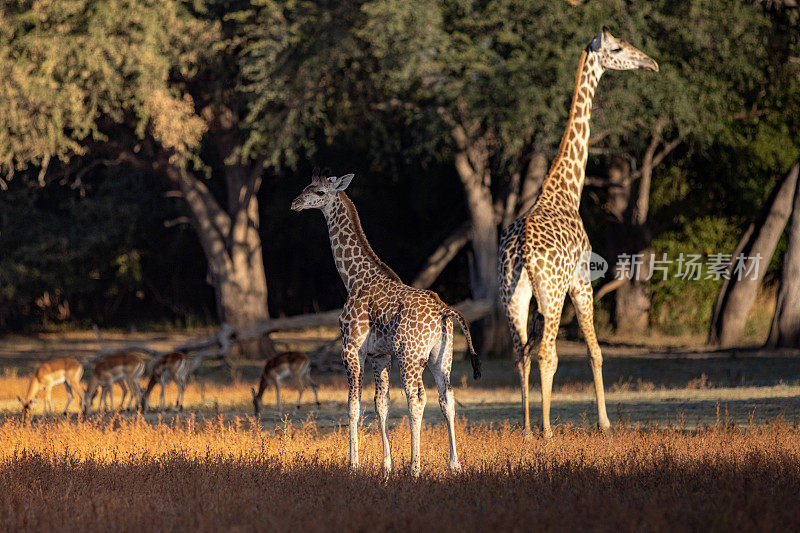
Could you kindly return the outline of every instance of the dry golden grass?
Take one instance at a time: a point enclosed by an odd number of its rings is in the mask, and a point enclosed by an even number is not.
[[[670,429],[615,429],[609,436],[562,426],[553,439],[522,443],[518,430],[508,426],[467,426],[459,420],[457,437],[464,473],[453,475],[446,472],[447,438],[441,425],[424,427],[422,443],[423,475],[418,482],[407,476],[409,441],[407,425],[399,424],[390,437],[398,471],[385,482],[379,472],[381,453],[379,439],[373,427],[365,427],[361,441],[363,469],[352,473],[347,467],[347,430],[319,431],[313,423],[267,431],[252,419],[196,419],[191,415],[167,424],[149,424],[143,419],[97,418],[84,421],[49,420],[27,423],[9,417],[0,422],[0,518],[4,530],[211,530],[325,531],[420,530],[447,531],[596,529],[601,530],[759,530],[796,528],[800,523],[796,507],[800,486],[800,430],[779,420],[741,430],[720,425],[688,434]]]
[[[554,397],[555,438],[522,443],[518,427],[519,395],[510,362],[486,362],[484,380],[474,384],[465,365],[456,367],[453,380],[458,407],[457,442],[464,472],[453,476],[446,471],[448,444],[431,382],[422,440],[423,477],[417,482],[407,475],[410,443],[404,395],[392,377],[391,440],[397,471],[387,482],[380,475],[381,448],[374,421],[370,372],[364,385],[364,430],[361,435],[362,470],[352,473],[347,466],[346,379],[341,375],[319,375],[321,408],[315,408],[308,390],[301,409],[294,409],[296,391],[286,389],[283,398],[289,417],[274,423],[274,392],[266,393],[263,421],[251,419],[250,387],[256,383],[260,364],[239,364],[235,380],[219,374],[201,374],[186,390],[186,408],[192,413],[94,415],[87,420],[41,417],[42,401],[34,410],[34,422],[22,422],[16,397],[25,393],[31,367],[6,366],[0,376],[0,528],[4,530],[250,530],[287,531],[458,530],[462,532],[492,530],[732,530],[797,529],[800,519],[795,507],[800,489],[799,375],[793,358],[753,359],[742,365],[732,360],[608,359],[607,400],[616,428],[607,436],[591,430],[595,419],[594,393],[582,358],[576,363],[564,357]],[[62,386],[53,389],[55,409],[63,408],[65,396]],[[530,408],[536,422],[540,405],[534,400]],[[167,401],[174,402],[175,386],[169,387]]]

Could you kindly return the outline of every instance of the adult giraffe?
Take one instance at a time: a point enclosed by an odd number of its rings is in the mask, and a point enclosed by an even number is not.
[[[531,436],[528,397],[528,389],[531,355],[538,352],[542,399],[542,427],[545,437],[551,437],[550,408],[552,384],[557,365],[557,357],[555,343],[565,296],[569,294],[575,308],[577,317],[588,346],[597,399],[599,425],[603,430],[610,426],[606,411],[602,375],[602,357],[593,326],[593,293],[590,281],[578,268],[581,256],[591,248],[579,214],[579,207],[587,159],[591,106],[597,84],[604,71],[641,69],[658,72],[657,63],[625,41],[615,38],[605,26],[602,33],[593,39],[581,55],[569,119],[556,159],[543,183],[541,192],[535,204],[502,232],[500,247],[500,297],[511,329],[520,377],[524,423],[523,438]],[[532,295],[536,297],[538,312],[534,318],[530,339],[527,332],[528,314]]]
[[[372,361],[375,379],[375,403],[382,440],[384,473],[388,475],[393,467],[388,441],[389,371],[391,354],[397,357],[407,398],[411,433],[411,474],[416,477],[420,474],[419,442],[422,417],[426,401],[422,378],[423,369],[428,367],[433,374],[439,394],[439,403],[447,424],[450,447],[450,471],[460,471],[460,466],[455,445],[454,420],[454,396],[450,383],[453,343],[453,317],[458,322],[466,337],[475,379],[480,378],[480,360],[473,348],[466,320],[459,312],[443,303],[434,292],[413,288],[403,284],[398,276],[378,258],[366,239],[355,207],[344,192],[354,175],[327,178],[315,168],[311,182],[292,203],[291,208],[296,211],[315,208],[322,211],[326,219],[335,263],[348,292],[348,298],[340,317],[344,361],[349,383],[349,412],[350,466],[358,467],[358,428],[363,370],[367,355]]]

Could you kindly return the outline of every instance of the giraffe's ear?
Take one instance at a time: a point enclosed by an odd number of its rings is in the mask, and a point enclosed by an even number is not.
[[[330,178],[336,190],[342,191],[346,189],[352,181],[354,174],[350,173],[352,174],[347,174],[338,178]]]
[[[595,37],[587,47],[586,51],[593,52],[597,52],[601,48],[602,44],[603,32]],[[604,26],[604,33],[606,29]]]

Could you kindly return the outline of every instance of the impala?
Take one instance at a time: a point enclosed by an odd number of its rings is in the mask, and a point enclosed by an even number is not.
[[[17,397],[23,408],[23,414],[27,415],[30,411],[30,406],[37,401],[35,397],[41,389],[45,389],[45,411],[52,411],[51,393],[53,386],[63,383],[67,393],[67,402],[63,412],[66,414],[73,397],[73,389],[78,396],[80,403],[84,403],[83,392],[79,384],[83,373],[83,368],[79,362],[72,358],[62,358],[50,360],[38,366],[32,376],[24,402],[18,395]]]
[[[166,354],[158,359],[153,367],[149,382],[141,400],[141,409],[147,412],[150,394],[156,384],[161,383],[160,399],[161,401],[161,410],[165,410],[165,390],[166,384],[173,380],[178,385],[178,394],[176,402],[176,408],[183,410],[183,400],[186,383],[190,370],[190,357],[184,353],[178,351]]]
[[[120,407],[124,407],[126,397],[129,389],[131,393],[129,407],[133,405],[138,406],[142,393],[139,381],[145,370],[145,365],[141,358],[131,353],[121,353],[106,356],[98,361],[95,366],[94,371],[88,382],[84,404],[84,412],[88,413],[96,396],[98,387],[102,387],[100,402],[107,409],[107,397],[110,393],[112,410],[114,405],[113,386],[119,380],[123,390],[123,397]]]
[[[266,389],[270,384],[275,387],[277,408],[280,416],[282,411],[280,394],[282,381],[290,378],[299,391],[297,403],[299,408],[305,386],[310,385],[314,393],[316,404],[319,407],[316,383],[310,378],[310,363],[307,355],[297,352],[282,352],[267,361],[262,372],[258,392],[251,388],[255,416],[260,416],[261,399]]]

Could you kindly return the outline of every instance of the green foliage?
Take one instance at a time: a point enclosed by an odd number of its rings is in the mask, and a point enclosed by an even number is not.
[[[659,74],[608,73],[598,93],[593,126],[605,150],[624,150],[640,158],[658,123],[663,122],[665,138],[681,138],[695,150],[703,150],[715,142],[733,143],[752,138],[753,132],[743,132],[735,117],[793,87],[770,85],[775,76],[796,82],[798,65],[786,61],[787,50],[770,44],[776,26],[762,7],[734,0],[695,0],[691,2],[588,2],[576,8],[565,2],[526,2],[515,0],[422,2],[406,1],[342,2],[334,5],[293,1],[263,1],[252,25],[255,37],[244,57],[246,90],[252,94],[250,117],[255,129],[249,148],[268,151],[273,161],[295,162],[300,152],[314,151],[317,141],[313,131],[323,131],[325,141],[366,128],[374,135],[382,123],[398,123],[415,130],[423,147],[449,145],[450,120],[480,123],[480,132],[490,137],[500,170],[513,161],[528,142],[536,150],[551,152],[558,145],[567,115],[578,58],[583,48],[604,24],[657,59],[662,67]],[[776,150],[764,146],[764,158]],[[447,151],[435,154],[446,162]]]
[[[712,254],[730,254],[736,244],[736,227],[727,220],[719,217],[708,216],[686,221],[681,230],[665,232],[653,240],[653,248],[657,259],[662,259],[664,253],[670,262],[666,280],[660,272],[655,272],[651,282],[651,287],[654,294],[652,316],[657,317],[656,325],[669,333],[678,333],[682,330],[697,332],[706,330],[711,317],[713,303],[721,285],[721,280],[709,276],[705,265],[713,261]],[[700,263],[704,265],[699,279],[685,279],[679,276],[679,268],[684,268],[679,261],[680,257],[688,258],[690,254],[701,254]]]
[[[129,172],[99,173],[77,188],[53,184],[44,189],[31,188],[16,179],[0,197],[0,269],[0,328],[28,328],[41,324],[56,324],[60,322],[118,324],[142,317],[152,320],[203,313],[202,306],[208,306],[210,294],[204,286],[204,271],[192,265],[202,264],[202,257],[195,239],[187,239],[184,231],[167,230],[163,225],[164,216],[177,216],[174,202],[163,198],[163,189],[141,174]],[[168,304],[173,297],[177,304]]]
[[[99,170],[124,150],[137,154],[140,162],[162,155],[189,157],[218,178],[226,143],[237,146],[230,154],[268,161],[277,177],[308,169],[310,157],[373,177],[356,180],[352,190],[375,248],[408,280],[429,252],[466,217],[453,167],[453,123],[467,124],[489,149],[493,191],[496,195],[530,151],[553,155],[564,130],[580,53],[604,24],[658,61],[660,73],[607,73],[598,89],[592,125],[595,142],[588,173],[603,174],[609,155],[623,154],[639,164],[660,123],[665,141],[681,142],[653,173],[650,218],[658,254],[728,252],[761,207],[773,184],[800,155],[800,37],[793,14],[757,3],[731,0],[569,2],[509,0],[341,0],[196,0],[19,0],[0,3],[0,66],[7,73],[0,82],[0,187],[15,171],[50,178],[44,190],[11,183],[0,202],[0,317],[23,311],[41,320],[45,292],[53,309],[66,300],[80,317],[107,317],[118,298],[131,310],[140,294],[149,305],[157,293],[174,314],[204,314],[207,301],[186,296],[205,290],[205,264],[188,229],[172,229],[181,245],[169,248],[162,233],[153,243],[136,232],[176,213],[172,204],[157,200],[154,185],[132,185],[133,177]],[[342,297],[329,287],[338,282],[318,220],[301,220],[284,209],[298,185],[294,180],[273,180],[260,196],[273,312],[301,312],[315,302],[333,307]],[[717,282],[654,283],[654,321],[667,328],[676,323],[704,330]],[[441,285],[455,300],[467,274],[468,258],[460,256],[444,274]],[[602,252],[603,215],[599,207],[584,205],[584,219],[596,248]],[[190,272],[180,290],[158,280],[177,263]],[[297,227],[320,245],[289,257]],[[84,197],[68,188],[78,174],[96,187]],[[585,197],[601,206],[604,191],[588,187]],[[218,179],[208,183],[218,199],[226,195]],[[77,310],[78,302],[95,301],[98,309]]]
[[[7,174],[33,163],[46,165],[51,157],[67,160],[72,155],[85,153],[87,141],[105,141],[103,122],[130,123],[141,138],[148,129],[166,149],[180,152],[196,148],[206,125],[193,113],[193,101],[185,94],[181,95],[173,81],[191,77],[219,37],[216,26],[193,16],[181,1],[170,0],[54,0],[46,2],[30,1],[5,2],[0,9],[0,66],[7,74],[0,83],[0,164]]]

